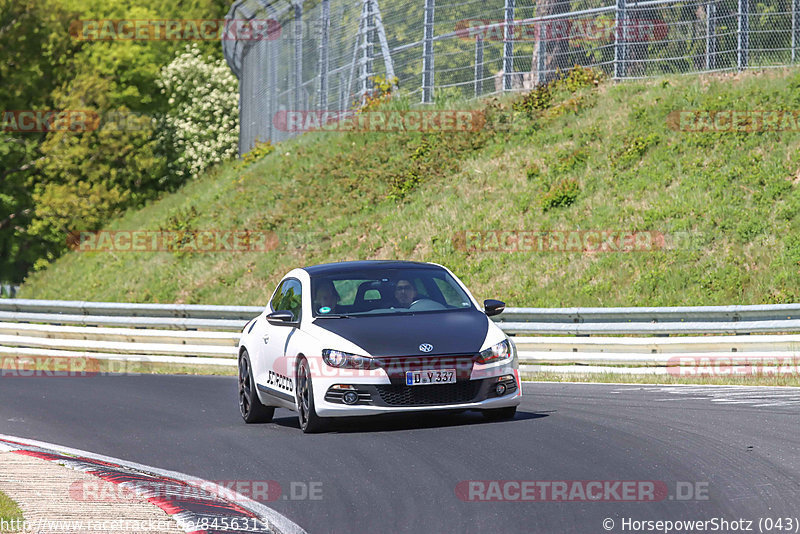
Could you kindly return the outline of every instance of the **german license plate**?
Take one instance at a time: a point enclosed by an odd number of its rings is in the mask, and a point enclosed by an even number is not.
[[[456,383],[456,373],[455,369],[442,369],[440,370],[431,370],[409,371],[406,372],[406,383],[408,386],[429,385],[433,384]]]

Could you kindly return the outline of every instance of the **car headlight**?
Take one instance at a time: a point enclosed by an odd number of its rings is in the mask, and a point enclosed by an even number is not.
[[[323,349],[322,354],[323,361],[328,365],[332,367],[341,368],[366,369],[373,369],[377,367],[377,362],[372,358],[349,353],[342,351],[331,349]]]
[[[504,340],[497,344],[480,352],[477,359],[478,363],[484,364],[496,362],[512,358],[512,351],[511,346],[508,340]]]

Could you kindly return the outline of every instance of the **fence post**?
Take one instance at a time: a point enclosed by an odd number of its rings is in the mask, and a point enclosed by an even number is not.
[[[294,103],[296,112],[304,109],[302,102],[302,73],[303,69],[302,32],[302,15],[303,13],[302,0],[297,0],[294,6],[294,86]]]
[[[512,89],[513,63],[513,41],[515,0],[505,0],[504,13],[505,11],[504,32],[503,57],[503,69],[504,73],[503,80],[503,91],[508,91]]]
[[[320,27],[321,34],[320,37],[320,55],[319,78],[320,81],[319,88],[318,109],[323,110],[327,108],[328,104],[328,80],[329,58],[328,59],[329,49],[330,9],[329,0],[322,0],[321,4]]]
[[[748,65],[749,35],[749,0],[738,0],[738,16],[737,39],[737,66],[739,70],[745,69]]]
[[[247,92],[249,72],[244,68],[245,62],[245,58],[243,53],[241,76],[239,83],[239,101],[238,105],[239,113],[239,141],[238,148],[240,156],[246,153],[249,149],[247,143],[251,139],[248,130],[250,105],[252,96]],[[247,107],[243,107],[246,100],[247,102]],[[243,93],[247,93],[244,98]]]
[[[362,7],[363,30],[361,41],[361,66],[359,75],[361,84],[360,95],[361,102],[364,103],[370,88],[370,78],[373,74],[372,49],[372,29],[373,25],[372,14],[372,4],[371,0],[363,0]]]
[[[707,3],[706,8],[706,57],[705,66],[706,70],[712,70],[716,68],[716,54],[717,50],[716,31],[716,3],[712,0]]]
[[[277,66],[279,61],[280,49],[281,44],[280,40],[271,40],[267,42],[268,47],[267,72],[268,109],[270,127],[269,130],[269,141],[274,144],[278,141],[278,137],[274,123],[274,117],[277,112],[278,78]]]
[[[614,64],[614,78],[624,78],[626,74],[626,61],[627,57],[626,28],[627,24],[626,17],[626,0],[616,0],[615,31]]]
[[[351,65],[345,93],[347,99],[351,99],[351,92],[354,75],[356,75],[357,67],[360,75],[360,66],[358,66],[358,58],[359,44],[362,38],[363,27],[365,22],[365,19],[362,6],[361,16],[359,18],[359,29],[353,44],[353,52]],[[350,105],[348,101],[347,108],[342,109],[349,109]]]
[[[262,91],[266,84],[266,78],[269,76],[262,66],[268,65],[268,45],[269,41],[260,41],[253,43],[248,54],[255,54],[255,59],[254,64],[258,66],[255,73],[251,73],[251,102],[258,102],[258,107],[253,117],[253,121],[250,126],[251,136],[254,146],[256,141],[263,142],[270,141],[272,134],[271,127],[274,119],[270,112],[269,105],[269,95],[263,93]],[[267,120],[264,120],[266,115]]]
[[[367,89],[369,86],[369,77],[374,76],[374,48],[375,26],[373,6],[373,0],[365,0],[367,14],[365,42],[366,46],[365,56],[366,62],[366,70],[365,72],[367,80]]]
[[[424,28],[423,51],[423,69],[422,92],[422,103],[429,103],[433,101],[434,73],[434,59],[433,48],[434,22],[435,0],[425,0]]]
[[[482,93],[482,84],[484,73],[483,63],[484,47],[483,37],[477,33],[475,43],[475,61],[474,84],[474,96],[479,97]]]
[[[381,52],[383,57],[387,80],[392,80],[395,76],[393,62],[383,23],[379,5],[377,0],[372,0],[373,16],[377,35],[380,42]]]
[[[546,22],[543,29],[543,24],[540,22],[536,22],[535,30],[536,40],[535,49],[536,71],[536,83],[541,84],[545,82],[546,78],[545,70],[546,62],[546,53],[547,39],[542,37],[543,30],[544,31],[551,27]]]
[[[797,48],[800,45],[800,21],[798,21],[798,11],[800,11],[800,0],[792,0],[791,4],[792,6],[792,24],[791,53],[791,58],[792,62],[796,62]]]
[[[359,71],[360,87],[360,100],[363,105],[365,101],[368,90],[368,71],[370,67],[369,56],[369,34],[370,18],[369,13],[370,11],[369,0],[363,0],[362,9],[362,32],[361,41],[361,58]]]

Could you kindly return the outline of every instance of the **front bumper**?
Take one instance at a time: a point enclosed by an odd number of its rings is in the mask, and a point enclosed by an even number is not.
[[[482,410],[515,406],[520,403],[522,394],[518,372],[514,370],[506,375],[512,378],[502,381],[506,389],[501,395],[495,389],[501,375],[491,377],[459,381],[453,384],[413,386],[385,383],[358,383],[339,381],[351,387],[346,389],[335,387],[340,384],[329,384],[321,391],[317,389],[319,384],[314,382],[315,406],[318,415],[325,417],[351,416],[453,409],[468,410],[475,409]],[[345,404],[343,397],[348,390],[358,394],[358,401],[354,404]]]

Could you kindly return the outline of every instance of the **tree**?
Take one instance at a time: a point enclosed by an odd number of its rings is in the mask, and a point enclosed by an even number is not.
[[[133,115],[125,108],[111,108],[110,104],[115,82],[93,75],[82,75],[71,81],[63,91],[57,91],[55,101],[60,109],[85,110],[96,113],[97,120],[88,131],[52,131],[40,147],[42,157],[38,164],[43,179],[34,189],[35,217],[29,232],[48,243],[50,256],[55,257],[66,249],[67,233],[78,230],[94,230],[125,208],[140,204],[164,188],[166,181],[166,159],[158,154],[154,122],[145,116]]]

